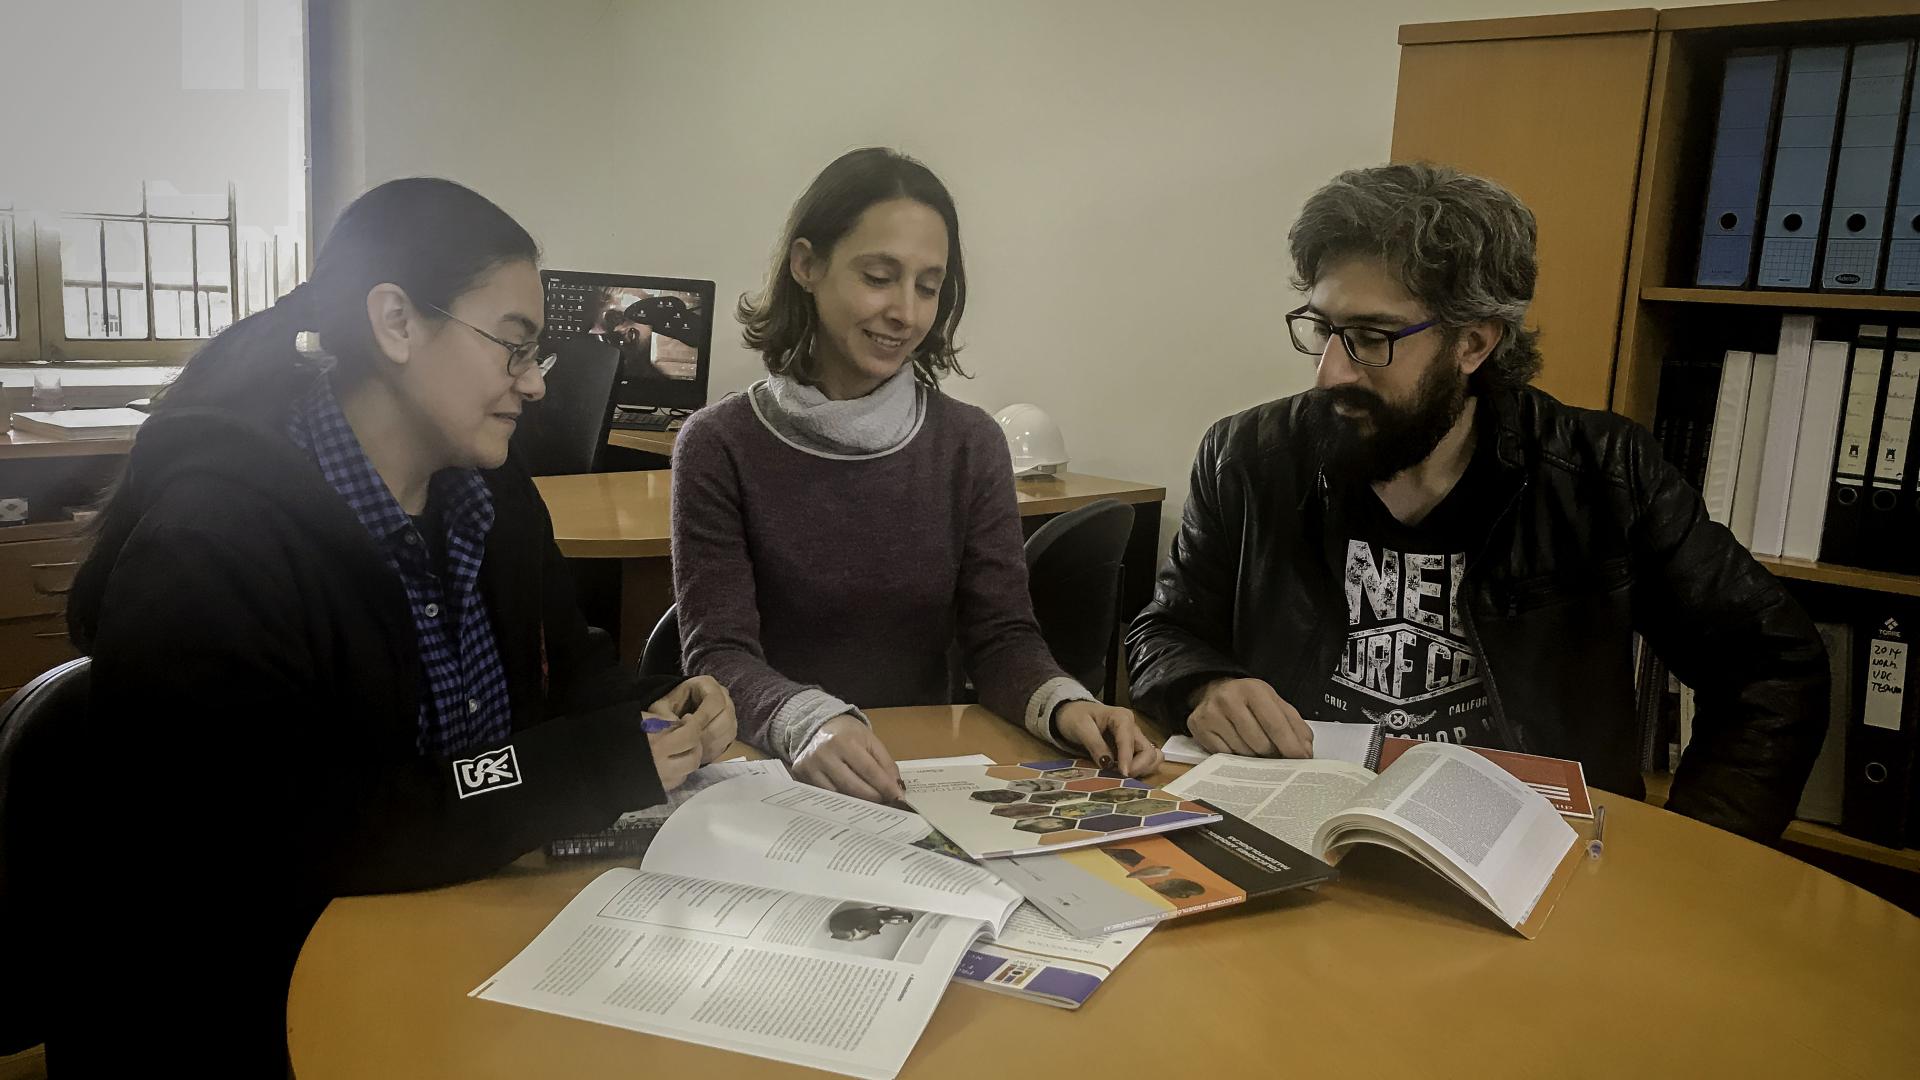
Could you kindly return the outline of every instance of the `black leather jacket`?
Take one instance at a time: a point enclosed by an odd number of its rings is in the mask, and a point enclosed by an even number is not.
[[[1472,553],[1461,590],[1466,629],[1484,665],[1495,734],[1511,749],[1581,760],[1591,784],[1623,795],[1643,796],[1630,634],[1638,632],[1698,697],[1694,733],[1672,788],[1668,808],[1755,839],[1776,838],[1791,817],[1826,728],[1829,675],[1824,648],[1806,614],[1725,528],[1708,520],[1701,497],[1664,458],[1649,432],[1616,415],[1566,406],[1538,389],[1496,392],[1480,399],[1483,448],[1490,439],[1500,493],[1482,545]],[[1300,394],[1216,422],[1200,447],[1179,532],[1149,604],[1126,635],[1134,704],[1176,730],[1184,730],[1193,691],[1211,677],[1258,676],[1310,716],[1338,659],[1348,624],[1340,579],[1345,540],[1325,524],[1342,522],[1341,485],[1329,485]]]

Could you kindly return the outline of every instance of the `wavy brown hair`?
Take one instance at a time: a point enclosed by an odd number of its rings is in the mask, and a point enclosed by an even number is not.
[[[1340,174],[1310,197],[1287,235],[1296,271],[1293,283],[1302,293],[1310,291],[1324,269],[1345,258],[1361,257],[1381,260],[1410,294],[1428,307],[1449,335],[1484,319],[1500,325],[1503,335],[1470,381],[1476,390],[1524,387],[1538,374],[1542,364],[1537,331],[1524,325],[1537,277],[1535,216],[1512,192],[1490,180],[1424,161],[1349,170]]]
[[[817,319],[814,299],[790,273],[790,252],[796,240],[806,239],[819,258],[830,258],[834,246],[853,229],[862,214],[874,205],[904,196],[925,205],[940,215],[948,229],[949,261],[932,327],[912,357],[917,380],[932,386],[947,374],[967,375],[959,365],[955,337],[965,306],[966,286],[956,207],[946,187],[923,163],[891,149],[875,147],[849,151],[826,167],[793,205],[764,287],[759,296],[741,295],[736,312],[746,347],[760,353],[769,372],[811,384],[817,380],[810,338]]]

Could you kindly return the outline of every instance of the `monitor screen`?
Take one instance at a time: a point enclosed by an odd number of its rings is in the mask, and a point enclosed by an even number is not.
[[[715,282],[703,280],[551,270],[542,273],[545,296],[545,342],[550,349],[579,337],[590,336],[619,348],[621,355],[620,373],[615,392],[616,403],[628,407],[696,409],[706,404],[715,290]]]

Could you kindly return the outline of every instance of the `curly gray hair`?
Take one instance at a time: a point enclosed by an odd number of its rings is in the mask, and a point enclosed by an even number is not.
[[[1523,326],[1537,277],[1536,226],[1533,214],[1514,194],[1495,182],[1439,165],[1415,161],[1343,172],[1309,198],[1287,235],[1298,289],[1309,292],[1327,266],[1350,257],[1376,258],[1385,264],[1408,291],[1426,305],[1451,338],[1459,329],[1485,319],[1501,325],[1502,337],[1472,379],[1477,389],[1525,387],[1541,369],[1538,332]]]

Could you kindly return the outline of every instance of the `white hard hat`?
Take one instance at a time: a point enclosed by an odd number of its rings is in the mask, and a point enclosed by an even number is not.
[[[1034,404],[1018,403],[1003,408],[994,416],[1008,442],[1015,476],[1059,472],[1069,461],[1064,438],[1057,424],[1044,410]]]

